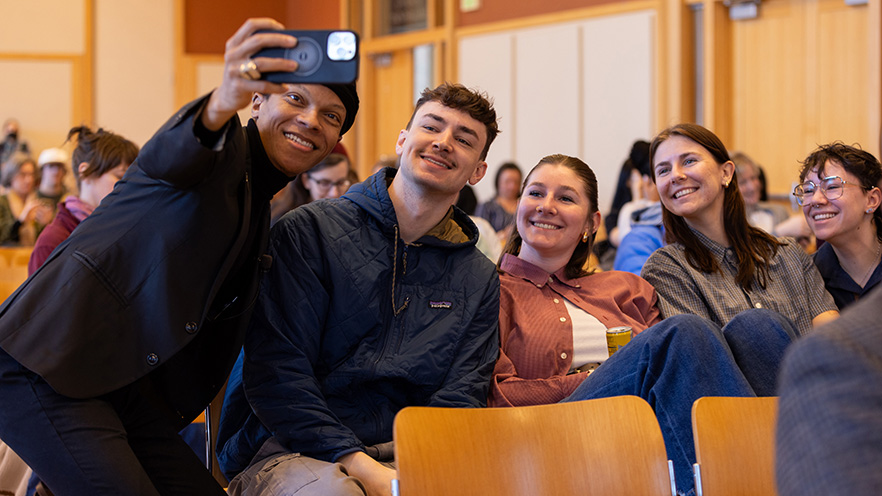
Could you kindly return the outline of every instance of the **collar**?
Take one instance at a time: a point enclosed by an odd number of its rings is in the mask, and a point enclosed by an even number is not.
[[[830,243],[824,243],[813,255],[815,264],[825,281],[826,286],[849,291],[859,294],[875,286],[882,278],[882,262],[875,268],[864,288],[860,287],[842,267]]]
[[[254,194],[263,201],[269,201],[275,194],[286,186],[294,178],[289,178],[272,164],[263,146],[255,119],[250,119],[245,129],[251,162],[252,186]]]
[[[454,210],[452,205],[444,217],[432,228],[421,237],[422,238],[429,236],[455,244],[460,244],[469,241],[469,238],[464,231],[454,219]]]
[[[543,269],[512,254],[504,253],[500,265],[500,269],[504,272],[515,277],[518,277],[528,281],[541,288],[546,284],[556,282],[564,285],[570,288],[580,288],[579,279],[568,279],[565,275],[565,269],[563,268],[551,275]]]
[[[708,237],[699,231],[690,226],[689,228],[696,236],[703,245],[716,257],[720,259],[725,258],[728,252],[733,251],[729,248],[724,246]]]

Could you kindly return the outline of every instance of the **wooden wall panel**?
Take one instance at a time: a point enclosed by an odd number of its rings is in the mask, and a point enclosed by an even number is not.
[[[579,156],[583,151],[581,137],[583,132],[581,114],[582,60],[583,56],[579,25],[568,23],[545,27],[521,30],[515,37],[515,79],[516,83],[515,104],[517,115],[514,125],[515,157],[525,170],[529,170],[542,156],[557,153]]]
[[[17,117],[21,126],[21,136],[28,141],[32,152],[37,154],[44,148],[61,146],[71,125],[74,102],[73,86],[74,62],[62,60],[0,60],[0,75],[19,74],[26,77],[4,77],[2,95],[0,99],[2,103],[2,121],[9,117]]]
[[[513,72],[516,61],[514,54],[514,35],[508,32],[468,37],[461,39],[458,50],[459,56],[458,82],[470,87],[475,87],[487,93],[493,100],[497,114],[500,131],[487,156],[488,170],[487,176],[475,186],[475,193],[481,201],[487,201],[495,195],[495,187],[493,180],[497,169],[503,162],[516,160],[515,148],[516,138],[517,107],[514,102],[517,82]]]
[[[589,20],[582,24],[584,58],[583,62],[582,107],[581,115],[583,126],[581,158],[592,167],[600,184],[598,201],[602,212],[608,212],[622,164],[628,156],[633,142],[638,139],[650,140],[655,132],[654,52],[653,47],[656,17],[651,10]]]
[[[483,23],[496,22],[552,13],[606,4],[621,3],[623,0],[556,0],[534,1],[488,0],[481,0],[481,7],[473,12],[459,12],[457,25],[462,27],[479,25]]]
[[[766,171],[770,193],[787,197],[796,178],[800,160],[819,144],[838,139],[850,143],[858,142],[873,153],[878,153],[879,129],[871,129],[870,108],[872,80],[870,57],[870,22],[866,6],[858,7],[848,6],[838,0],[764,0],[758,19],[743,21],[725,21],[731,31],[732,60],[731,139],[721,136],[730,148],[742,150],[760,163]],[[724,110],[717,108],[717,123],[726,121]],[[712,61],[717,66],[726,66],[725,58]],[[725,96],[725,90],[716,89],[717,96]]]
[[[794,177],[798,159],[805,148],[804,137],[814,125],[809,95],[814,81],[806,78],[805,66],[808,60],[808,45],[800,40],[806,40],[805,7],[803,0],[771,0],[762,4],[760,19],[736,22],[732,26],[734,51],[733,66],[733,112],[731,116],[733,135],[726,145],[746,153],[763,166],[772,192],[786,194]]]
[[[387,64],[374,64],[373,69],[376,76],[374,80],[379,82],[369,94],[359,95],[363,99],[372,99],[372,104],[375,111],[370,121],[361,120],[361,127],[372,127],[374,139],[364,151],[367,155],[356,158],[360,163],[365,165],[364,170],[359,170],[361,177],[365,176],[370,167],[381,155],[393,155],[400,130],[405,127],[413,111],[413,61],[411,49],[404,49],[392,52]],[[373,64],[373,60],[367,59],[364,64]]]
[[[850,144],[857,142],[878,156],[879,129],[869,129],[866,114],[871,111],[870,103],[870,50],[867,7],[849,7],[838,1],[822,0],[819,6],[817,35],[815,39],[817,54],[814,74],[806,74],[806,78],[814,76],[817,82],[817,95],[815,103],[818,109],[816,132],[817,141],[823,143],[838,139]]]
[[[318,1],[308,0],[250,0],[246,2],[231,0],[185,0],[185,49],[188,54],[222,54],[226,40],[250,17],[271,17],[284,24],[287,29],[335,29],[340,27],[341,17],[340,2],[331,0]]]
[[[600,16],[579,21],[561,22],[542,27],[511,30],[459,38],[459,72],[463,83],[484,88],[495,99],[503,133],[488,154],[488,176],[492,177],[503,160],[514,160],[527,172],[545,155],[561,153],[580,157],[592,166],[600,184],[600,208],[604,211],[608,208],[619,171],[635,139],[650,139],[655,127],[655,51],[653,45],[656,17],[652,10]],[[484,181],[475,188],[480,200],[490,199],[494,193],[493,181]]]
[[[154,0],[148,3],[134,2],[120,2],[116,0],[95,0],[94,45],[94,125],[106,127],[142,146],[176,110],[175,101],[174,0]]]
[[[82,55],[87,49],[85,42],[86,36],[86,15],[89,11],[86,7],[88,0],[0,0],[0,15],[4,21],[0,33],[0,53],[20,53],[41,54],[46,53]]]

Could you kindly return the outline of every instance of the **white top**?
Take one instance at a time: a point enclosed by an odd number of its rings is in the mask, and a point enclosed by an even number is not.
[[[599,320],[589,313],[577,307],[564,298],[565,307],[569,314],[573,330],[573,358],[571,370],[582,366],[587,363],[601,363],[607,359],[609,355],[606,338],[606,327]]]

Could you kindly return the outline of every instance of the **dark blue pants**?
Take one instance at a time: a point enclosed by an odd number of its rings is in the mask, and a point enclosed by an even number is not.
[[[40,377],[25,368],[0,349],[0,437],[32,468],[56,496],[75,495],[221,495],[225,494],[191,449],[178,435],[173,414],[166,409],[148,377],[99,398],[75,399],[58,394]]]
[[[711,321],[692,315],[672,316],[639,334],[594,371],[565,401],[575,401],[623,395],[634,395],[646,399],[656,413],[665,442],[668,456],[674,463],[678,491],[687,494],[694,491],[692,468],[695,458],[691,418],[692,405],[698,398],[706,396],[724,396],[741,397],[774,394],[774,385],[784,349],[797,334],[795,327],[787,318],[769,310],[753,309],[741,313],[729,322],[722,330]]]

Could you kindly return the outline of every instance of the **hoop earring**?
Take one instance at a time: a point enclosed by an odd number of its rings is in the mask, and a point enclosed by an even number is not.
[[[583,234],[582,238],[582,242],[585,243],[587,243],[588,239],[588,235],[589,236],[587,231],[586,230]]]

